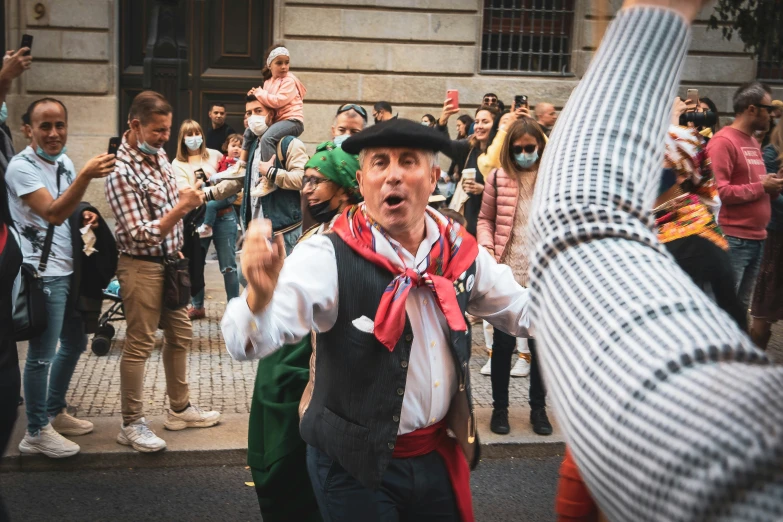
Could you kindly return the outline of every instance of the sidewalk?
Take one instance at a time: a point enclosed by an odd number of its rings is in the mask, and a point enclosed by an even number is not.
[[[58,461],[36,456],[20,456],[16,445],[23,436],[26,420],[23,407],[6,455],[0,462],[0,470],[21,469],[73,469],[77,467],[152,466],[197,465],[244,463],[247,444],[247,426],[257,362],[235,362],[226,351],[219,328],[226,301],[222,277],[210,251],[206,269],[206,318],[193,322],[193,341],[188,364],[188,377],[192,401],[202,407],[222,411],[223,422],[211,429],[168,432],[161,427],[168,404],[165,392],[165,378],[161,356],[162,333],[158,332],[156,345],[145,372],[145,414],[158,434],[168,442],[168,450],[158,455],[142,455],[114,441],[121,421],[119,362],[125,335],[125,322],[115,322],[116,332],[110,354],[100,357],[93,354],[89,347],[78,363],[68,395],[69,407],[75,409],[78,417],[88,418],[96,424],[92,434],[72,439],[83,448],[79,456]],[[544,456],[562,453],[564,441],[558,432],[548,437],[535,436],[530,427],[527,402],[529,378],[512,378],[509,388],[511,433],[505,436],[494,435],[489,429],[492,399],[490,378],[479,373],[487,358],[481,325],[473,327],[474,344],[471,371],[474,399],[483,456],[489,458]],[[26,358],[26,343],[20,343],[20,362]]]

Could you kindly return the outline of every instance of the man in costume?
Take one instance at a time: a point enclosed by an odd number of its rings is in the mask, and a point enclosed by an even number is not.
[[[304,396],[300,432],[307,447],[307,467],[324,520],[474,520],[468,470],[478,462],[478,445],[471,396],[469,367],[470,343],[464,313],[483,318],[513,336],[527,336],[529,292],[516,283],[508,267],[500,265],[461,227],[426,206],[440,175],[436,153],[451,149],[445,134],[405,119],[378,123],[343,142],[343,151],[361,154],[357,181],[366,203],[350,207],[337,218],[330,233],[315,236],[300,244],[283,263],[283,242],[277,235],[272,242],[269,222],[255,222],[249,229],[242,263],[249,284],[245,293],[229,303],[222,325],[228,351],[237,360],[270,357],[286,344],[298,342],[312,331],[317,335],[311,380],[312,392]]]
[[[264,522],[286,521],[313,522],[322,520],[308,476],[305,462],[306,446],[299,433],[299,404],[308,383],[312,345],[309,333],[298,342],[287,345],[259,362],[250,415],[248,443],[248,458]],[[317,147],[315,155],[306,163],[302,195],[312,219],[318,224],[301,236],[300,243],[315,234],[321,234],[329,230],[334,217],[346,207],[361,200],[356,180],[356,172],[359,168],[358,157],[344,152],[332,142],[325,142]],[[231,325],[230,320],[224,318],[224,325]]]

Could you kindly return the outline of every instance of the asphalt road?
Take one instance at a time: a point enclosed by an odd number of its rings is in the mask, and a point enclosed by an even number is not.
[[[125,521],[154,520],[177,521],[261,521],[254,489],[244,484],[251,479],[250,472],[242,467],[194,467],[189,468],[88,470],[67,472],[0,473],[0,491],[12,521]],[[554,521],[553,506],[560,456],[542,459],[484,460],[472,475],[474,509],[478,522],[529,521]]]

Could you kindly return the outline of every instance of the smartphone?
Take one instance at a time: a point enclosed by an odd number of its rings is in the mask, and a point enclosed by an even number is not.
[[[20,49],[26,47],[31,49],[32,47],[33,40],[33,36],[28,34],[23,34],[21,40]],[[22,55],[26,56],[31,54],[31,51],[27,51]]]
[[[516,95],[514,98],[514,106],[515,108],[523,106],[523,105],[529,108],[528,100],[528,96],[524,95]]]
[[[110,137],[107,153],[110,154],[116,154],[117,150],[121,143],[121,138],[119,137],[112,137],[111,139]]]
[[[687,89],[686,94],[686,102],[693,105],[697,108],[699,103],[699,96],[698,89]]]
[[[450,101],[453,109],[459,109],[459,95],[457,90],[447,90],[447,97]]]
[[[194,176],[195,174],[196,179],[200,180],[205,183],[207,182],[207,177],[203,169],[199,168],[194,171]]]

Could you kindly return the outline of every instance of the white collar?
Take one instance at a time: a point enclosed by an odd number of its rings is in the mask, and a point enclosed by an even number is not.
[[[371,229],[376,243],[376,252],[390,261],[396,266],[400,266],[401,258],[407,268],[415,266],[420,272],[426,270],[427,266],[420,266],[424,263],[426,263],[433,246],[440,238],[440,231],[436,222],[429,214],[425,214],[425,237],[419,246],[415,259],[412,254],[405,249],[400,243],[393,239],[388,239],[382,234],[374,228]]]

